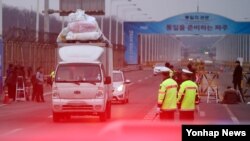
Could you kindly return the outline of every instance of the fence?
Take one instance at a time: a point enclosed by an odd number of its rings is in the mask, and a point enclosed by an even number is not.
[[[44,67],[44,70],[46,74],[50,73],[55,67],[56,60],[55,57],[56,40],[57,34],[45,33],[40,32],[38,37],[40,38],[36,39],[36,32],[34,31],[30,31],[23,29],[15,28],[11,28],[13,29],[9,29],[8,34],[4,34],[4,46],[3,67],[3,73],[4,77],[6,74],[6,70],[9,64],[20,65],[26,68],[30,67],[35,71],[37,67],[42,66]]]
[[[56,40],[58,34],[40,32],[38,37],[39,37],[37,40],[36,36],[36,32],[25,29],[16,28],[12,28],[5,32],[4,39],[4,46],[3,71],[4,69],[3,73],[4,77],[6,74],[6,70],[9,64],[11,63],[15,65],[20,65],[24,67],[25,68],[32,67],[33,71],[35,71],[37,67],[42,66],[44,67],[45,74],[49,74],[51,71],[55,69],[57,58],[56,60],[57,55],[55,47],[56,48],[57,47]],[[119,44],[114,44],[113,53],[114,64],[114,68],[123,68],[126,64],[124,60],[124,46],[123,46]]]

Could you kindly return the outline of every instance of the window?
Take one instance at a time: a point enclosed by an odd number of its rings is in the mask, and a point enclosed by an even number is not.
[[[67,82],[73,81],[92,82],[101,82],[102,80],[101,73],[99,65],[93,64],[74,63],[73,63],[71,64],[63,64],[58,67],[56,75],[55,81],[60,82],[60,81]]]

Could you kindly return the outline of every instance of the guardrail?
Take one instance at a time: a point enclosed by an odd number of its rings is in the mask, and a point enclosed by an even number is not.
[[[142,70],[143,67],[140,65],[129,65],[123,68],[118,69],[125,72],[140,70]]]

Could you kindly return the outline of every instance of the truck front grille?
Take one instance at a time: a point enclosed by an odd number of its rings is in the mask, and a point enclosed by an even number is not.
[[[91,105],[63,105],[62,108],[64,110],[93,110],[93,106]]]

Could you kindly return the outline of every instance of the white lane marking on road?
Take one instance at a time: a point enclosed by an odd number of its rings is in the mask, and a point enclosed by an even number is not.
[[[239,120],[237,118],[232,112],[227,105],[223,104],[223,105],[227,111],[230,116],[231,119],[234,123],[238,124],[239,122]]]
[[[22,130],[24,129],[22,128],[19,128],[12,130],[6,133],[0,135],[1,136],[7,136],[13,134]]]

